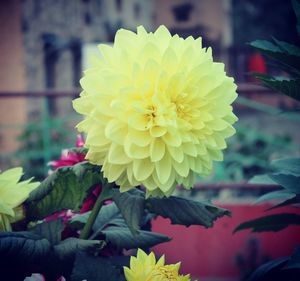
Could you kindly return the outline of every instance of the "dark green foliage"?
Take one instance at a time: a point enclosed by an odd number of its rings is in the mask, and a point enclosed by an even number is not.
[[[300,87],[300,79],[291,79],[284,77],[275,77],[270,75],[264,74],[255,74],[254,76],[262,81],[265,85],[274,90],[278,91],[299,101],[300,101],[300,94],[298,90]]]
[[[26,202],[27,210],[27,218],[30,220],[36,220],[41,219],[54,213],[62,210],[71,209],[78,212],[84,200],[95,184],[99,184],[102,183],[102,178],[99,167],[92,165],[86,162],[82,162],[73,166],[63,167],[60,168],[55,171],[42,182],[40,186],[31,193],[30,196]]]
[[[137,190],[132,190],[124,193],[120,193],[119,190],[115,190],[113,197],[114,202],[115,202],[123,216],[128,226],[132,232],[132,233],[136,234],[140,228],[140,224],[143,216],[144,215],[145,201],[144,193]]]
[[[69,238],[52,247],[54,248],[55,255],[57,256],[58,260],[59,259],[63,262],[74,257],[78,251],[87,251],[95,254],[96,253],[100,252],[100,251],[104,246],[105,245],[104,241],[94,240],[87,240],[75,238]]]
[[[153,232],[140,230],[138,234],[134,235],[131,232],[127,227],[108,226],[107,228],[102,231],[106,238],[107,242],[115,246],[118,250],[123,249],[145,248],[149,248],[161,243],[170,241],[171,239],[161,234]]]
[[[257,40],[249,44],[273,60],[282,71],[288,73],[290,77],[283,77],[275,76],[267,74],[254,74],[254,76],[263,82],[263,84],[272,89],[288,96],[300,102],[300,49],[298,46],[282,41],[273,38],[273,42],[264,40]],[[299,3],[295,1],[294,6],[295,8],[299,7]],[[297,17],[299,12],[300,11],[296,11]]]
[[[220,217],[225,216],[225,215],[230,216],[230,212],[228,210],[217,207],[208,202],[196,201],[174,196],[167,198],[149,198],[147,201],[147,208],[150,212],[161,216],[165,218],[169,218],[173,224],[178,224],[187,226],[194,225],[201,225],[207,227],[212,227],[215,220]]]
[[[265,216],[260,218],[248,221],[241,224],[234,230],[234,233],[238,231],[248,229],[252,229],[252,233],[253,232],[274,231],[275,232],[283,229],[291,225],[300,225],[300,215],[298,215],[291,213],[280,213],[282,214],[277,214]]]
[[[298,246],[294,251],[291,257],[283,257],[269,262],[264,264],[257,269],[246,281],[281,281],[285,280],[290,281],[298,281],[300,272],[300,247]]]
[[[61,240],[61,234],[64,228],[64,225],[62,221],[62,218],[58,218],[47,222],[44,222],[37,224],[33,227],[29,229],[30,231],[31,232],[36,234],[47,239],[50,243],[50,244],[54,245],[60,242]]]
[[[300,48],[289,43],[273,39],[273,42],[261,40],[252,42],[250,45],[268,56],[276,62],[279,69],[287,73],[289,77],[285,78],[259,74],[255,74],[255,77],[262,81],[268,87],[294,99],[300,102]],[[290,158],[288,159],[281,159],[273,162],[272,168],[274,172],[264,177],[256,177],[256,182],[261,179],[265,183],[277,184],[283,189],[268,193],[259,198],[255,203],[261,203],[269,200],[277,203],[271,209],[298,204],[300,203],[300,158]],[[248,281],[275,281],[280,280],[294,281],[299,280],[300,272],[300,248],[297,248],[292,256],[272,261],[261,266],[251,275]],[[300,215],[292,213],[280,213],[269,215],[242,223],[233,232],[245,229],[252,229],[252,232],[273,231],[278,231],[284,229],[290,225],[300,225]],[[300,4],[298,0],[293,0],[292,2],[298,22],[297,27],[298,32],[300,35]]]
[[[48,254],[51,249],[51,245],[49,241],[42,237],[30,232],[0,232],[0,257],[8,259],[12,258],[16,258],[19,260],[25,259],[28,263],[30,261],[32,262],[37,261],[44,258]]]
[[[106,243],[112,246],[118,250],[126,249],[143,248],[148,248],[160,243],[166,242],[170,240],[169,238],[163,235],[156,233],[148,231],[142,230],[134,234],[132,233],[127,225],[118,208],[114,203],[107,205],[102,207],[95,221],[93,228],[94,233],[91,237],[95,238],[100,237],[106,241]],[[75,216],[70,222],[69,225],[72,227],[82,227],[86,223],[88,216],[87,214]]]
[[[45,264],[52,262],[51,251],[52,248],[48,240],[35,234],[28,232],[0,232],[0,256],[1,280],[24,280],[24,276],[30,276],[32,272],[36,272],[36,270],[45,269]]]

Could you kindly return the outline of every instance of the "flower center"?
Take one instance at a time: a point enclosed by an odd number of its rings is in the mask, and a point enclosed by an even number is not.
[[[175,107],[176,112],[178,117],[183,119],[188,115],[189,109],[190,108],[188,103],[187,103],[185,99],[186,95],[184,92],[183,94],[179,96],[175,99],[172,102]]]
[[[166,265],[165,266],[161,266],[152,271],[151,275],[147,281],[149,280],[166,281],[166,280],[171,281],[176,281],[180,280],[179,277],[178,272],[174,266]]]

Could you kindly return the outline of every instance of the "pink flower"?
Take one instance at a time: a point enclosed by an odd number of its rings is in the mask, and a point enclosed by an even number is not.
[[[85,161],[85,154],[77,152],[71,151],[68,149],[64,149],[61,154],[61,158],[57,160],[53,160],[47,164],[53,168],[49,173],[51,173],[55,170],[61,167],[68,166],[72,166],[78,163]],[[98,197],[101,192],[102,188],[99,184],[94,189],[92,193],[86,198],[80,210],[81,214],[91,210],[93,207]],[[64,210],[54,214],[45,218],[46,222],[62,217],[63,218],[62,222],[65,224],[77,214],[70,210]],[[72,230],[66,226],[62,233],[62,239],[67,238],[71,236],[78,236],[77,233]],[[81,135],[78,135],[76,141],[76,147],[79,148],[84,146],[84,141]]]
[[[49,166],[52,166],[50,173],[59,168],[65,166],[72,166],[85,160],[85,153],[73,152],[68,149],[64,149],[61,154],[61,158],[57,160],[54,160],[48,163]],[[68,221],[73,218],[77,214],[72,210],[64,210],[54,214],[45,218],[44,221],[48,222],[55,219],[62,217],[62,221],[65,225],[65,227],[61,235],[62,239],[65,239],[69,237],[78,237],[78,233],[66,225]],[[90,211],[93,207],[102,190],[102,186],[96,185],[93,190],[91,194],[85,199],[79,212],[81,214]],[[84,141],[81,135],[78,135],[76,141],[76,147],[79,148],[84,146]],[[108,199],[104,204],[109,204],[112,202]]]
[[[58,160],[49,161],[48,166],[51,166],[53,170],[55,170],[61,167],[66,166],[72,166],[78,163],[85,161],[85,156],[87,156],[83,153],[75,152],[71,151],[68,149],[64,149],[63,151],[62,149],[61,158]],[[84,141],[81,135],[78,135],[76,141],[76,147],[79,148],[84,146]],[[50,173],[52,172],[51,170]]]

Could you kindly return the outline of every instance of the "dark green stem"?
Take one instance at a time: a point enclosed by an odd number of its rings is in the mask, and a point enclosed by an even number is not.
[[[100,193],[89,217],[86,224],[85,225],[80,234],[80,239],[88,239],[92,230],[92,228],[102,206],[105,201],[111,199],[112,195],[112,192],[111,185],[108,184],[104,186],[102,192]]]

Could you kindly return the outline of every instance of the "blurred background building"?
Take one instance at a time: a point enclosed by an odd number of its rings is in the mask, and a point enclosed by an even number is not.
[[[299,115],[281,115],[281,109],[298,110],[299,106],[287,98],[271,92],[263,88],[247,75],[248,71],[269,72],[277,73],[275,68],[263,57],[245,44],[256,39],[269,39],[273,36],[279,39],[294,43],[300,43],[296,31],[296,19],[290,1],[272,0],[82,0],[1,0],[0,7],[0,170],[17,165],[24,166],[27,176],[34,176],[41,180],[47,173],[47,163],[51,160],[59,157],[62,148],[74,146],[76,133],[74,126],[80,117],[73,112],[71,100],[79,94],[80,90],[79,80],[88,63],[87,58],[89,53],[94,51],[96,44],[113,42],[115,32],[120,28],[135,30],[137,26],[142,25],[149,31],[153,31],[161,24],[165,24],[174,35],[176,33],[183,37],[203,37],[204,46],[212,46],[215,60],[225,62],[227,71],[238,83],[239,97],[235,105],[239,118],[236,136],[230,140],[229,147],[226,151],[224,162],[216,165],[214,174],[209,178],[200,180],[206,183],[224,183],[223,188],[211,189],[207,188],[206,198],[215,198],[223,202],[248,202],[247,212],[252,212],[249,206],[250,199],[260,194],[261,190],[229,189],[227,183],[243,183],[256,174],[268,172],[268,163],[282,154],[300,154]],[[241,256],[240,263],[232,261],[224,264],[232,267],[226,278],[220,273],[219,279],[200,279],[203,280],[239,280],[228,276],[236,276],[238,271],[250,265],[244,263]],[[252,240],[248,236],[237,244],[236,240],[232,240],[233,245],[253,245]],[[232,235],[227,223],[223,224],[218,231],[227,230],[227,235]],[[250,244],[244,241],[249,238]]]
[[[268,39],[272,36],[295,43],[298,39],[295,26],[295,18],[290,1],[270,0],[248,0],[242,1],[232,0],[60,0],[5,0],[1,2],[0,16],[1,26],[0,60],[2,67],[0,71],[0,91],[5,93],[1,95],[0,132],[0,150],[2,154],[0,161],[0,168],[10,166],[16,162],[22,162],[32,152],[32,160],[42,154],[33,152],[39,148],[43,150],[42,160],[44,164],[64,146],[69,144],[74,135],[73,125],[78,117],[74,116],[70,99],[78,93],[80,77],[87,64],[87,55],[100,43],[113,41],[115,33],[120,27],[135,30],[138,25],[144,25],[147,30],[153,31],[161,24],[166,25],[172,33],[185,37],[191,36],[195,37],[202,36],[204,45],[213,47],[215,61],[224,61],[228,73],[241,83],[251,80],[247,75],[248,71],[272,72],[272,66],[267,65],[267,60],[249,48],[245,43],[258,38]],[[290,102],[283,99],[269,99],[267,95],[261,95],[246,85],[239,90],[245,89],[252,98],[257,94],[256,98],[263,100],[268,104],[293,107]],[[284,127],[299,140],[293,124]],[[246,119],[251,123],[257,123],[258,118],[250,114]],[[270,121],[267,117],[259,121],[264,126]],[[11,92],[21,92],[18,97],[12,98]],[[266,11],[272,2],[272,12]],[[73,122],[65,122],[64,116]],[[267,126],[275,131],[277,127]],[[71,133],[66,133],[65,127],[69,129]]]

